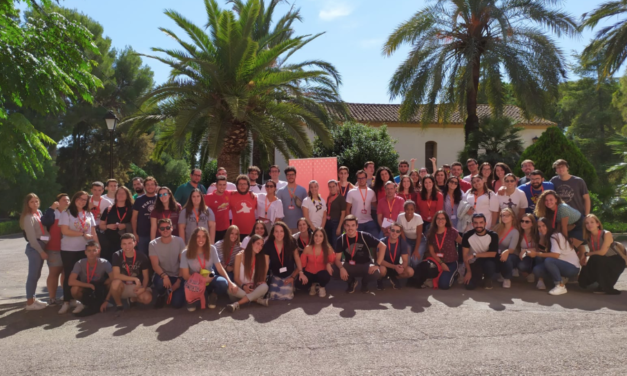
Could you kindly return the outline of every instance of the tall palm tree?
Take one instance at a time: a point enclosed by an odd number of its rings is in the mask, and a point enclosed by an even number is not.
[[[620,21],[606,27],[601,28],[595,35],[595,39],[584,49],[583,56],[583,60],[600,60],[601,64],[601,73],[603,78],[613,75],[621,66],[627,58],[627,20],[621,19]],[[600,22],[605,19],[611,17],[627,15],[627,0],[606,1],[589,14],[585,13],[582,17],[583,21],[580,29],[588,28],[593,29]]]
[[[127,120],[133,123],[133,131],[146,131],[156,123],[169,119],[157,146],[157,152],[165,151],[182,153],[187,146],[192,155],[200,154],[201,166],[210,158],[217,158],[218,164],[226,168],[231,180],[240,172],[240,154],[249,146],[249,132],[255,139],[257,144],[266,156],[275,148],[287,158],[291,156],[304,157],[312,155],[312,145],[306,131],[307,127],[327,143],[332,143],[329,130],[336,123],[327,110],[329,106],[342,113],[347,113],[339,95],[340,75],[333,66],[323,61],[313,60],[292,64],[285,62],[291,54],[309,43],[318,36],[286,36],[283,29],[259,32],[258,21],[263,8],[260,0],[237,1],[237,11],[221,10],[215,0],[204,0],[208,20],[205,29],[195,25],[174,10],[164,12],[182,29],[192,42],[186,42],[173,32],[164,28],[159,29],[177,41],[182,49],[178,50],[152,49],[168,56],[149,56],[170,66],[172,70],[169,81],[158,86],[143,98],[143,102],[150,109]],[[284,39],[275,44],[277,38]]]
[[[401,119],[408,120],[420,113],[424,123],[433,122],[437,114],[437,121],[443,122],[457,107],[462,114],[466,114],[465,133],[466,142],[471,133],[478,129],[477,98],[479,90],[484,90],[495,116],[501,115],[504,105],[504,89],[503,80],[508,78],[513,87],[515,95],[529,115],[541,115],[546,107],[546,95],[556,97],[558,84],[565,76],[564,55],[542,28],[549,30],[558,37],[563,35],[574,36],[578,34],[577,24],[569,14],[551,8],[556,0],[436,0],[434,4],[424,8],[398,27],[389,37],[383,48],[383,54],[390,56],[406,43],[412,47],[407,58],[397,69],[389,83],[389,90],[392,98],[402,96]]]

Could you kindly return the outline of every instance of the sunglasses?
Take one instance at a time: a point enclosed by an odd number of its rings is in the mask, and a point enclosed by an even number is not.
[[[450,181],[448,184],[458,185],[459,183],[455,181]]]
[[[171,226],[167,226],[165,227],[159,227],[159,230],[162,231],[170,231],[172,227]]]
[[[397,230],[393,229],[388,230],[392,233],[401,233],[401,230],[395,229]]]
[[[532,223],[532,221],[528,220],[521,220],[521,223]]]
[[[167,193],[158,194],[158,197],[166,197],[170,194],[166,192]]]

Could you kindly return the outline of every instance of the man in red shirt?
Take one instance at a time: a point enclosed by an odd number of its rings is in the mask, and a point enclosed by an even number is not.
[[[211,208],[215,216],[216,220],[215,242],[222,240],[224,238],[226,231],[230,225],[229,213],[230,209],[230,192],[226,192],[227,184],[227,178],[224,176],[217,176],[216,190],[209,194],[205,195],[205,202],[207,206]]]
[[[384,188],[386,195],[385,200],[379,200],[377,206],[377,213],[379,225],[381,228],[380,238],[389,236],[389,227],[396,222],[399,214],[404,211],[403,207],[405,202],[403,198],[396,196],[396,187],[395,182],[389,181],[385,183]]]
[[[232,224],[238,226],[240,233],[240,240],[243,240],[246,236],[250,234],[255,224],[256,216],[257,198],[253,193],[249,192],[250,186],[250,181],[247,175],[239,175],[236,180],[237,192],[230,192],[230,209],[232,216]]]

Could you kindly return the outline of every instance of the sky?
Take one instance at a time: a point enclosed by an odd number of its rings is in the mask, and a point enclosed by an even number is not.
[[[400,98],[391,99],[388,92],[389,80],[397,67],[407,55],[408,48],[401,49],[390,57],[383,56],[381,52],[384,41],[395,28],[432,1],[418,0],[289,0],[274,13],[282,16],[292,5],[302,10],[303,22],[295,25],[296,33],[300,35],[326,33],[291,57],[291,63],[312,59],[324,60],[334,65],[342,76],[341,96],[344,101],[362,103],[400,103]],[[103,25],[105,35],[112,39],[112,46],[119,49],[130,46],[139,53],[151,54],[151,47],[177,48],[177,43],[158,30],[159,26],[171,29],[180,36],[179,29],[163,12],[167,9],[176,10],[195,24],[203,26],[206,22],[206,14],[203,0],[108,0],[104,1],[90,0],[61,0],[60,4],[65,7],[79,10]],[[593,36],[594,32],[587,30],[582,36],[575,39],[563,37],[555,41],[568,57],[575,51],[581,51]],[[605,0],[565,0],[563,9],[579,19],[583,13],[593,10]],[[169,72],[167,66],[153,59],[144,58],[144,62],[153,69],[157,85],[167,80]],[[570,73],[568,79],[575,79],[574,74]],[[217,0],[223,6],[227,0]]]

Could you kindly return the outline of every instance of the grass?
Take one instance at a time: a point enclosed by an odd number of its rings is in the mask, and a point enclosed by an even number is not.
[[[12,221],[0,222],[0,236],[5,235],[20,233],[22,231],[19,225],[19,221],[15,220]]]

